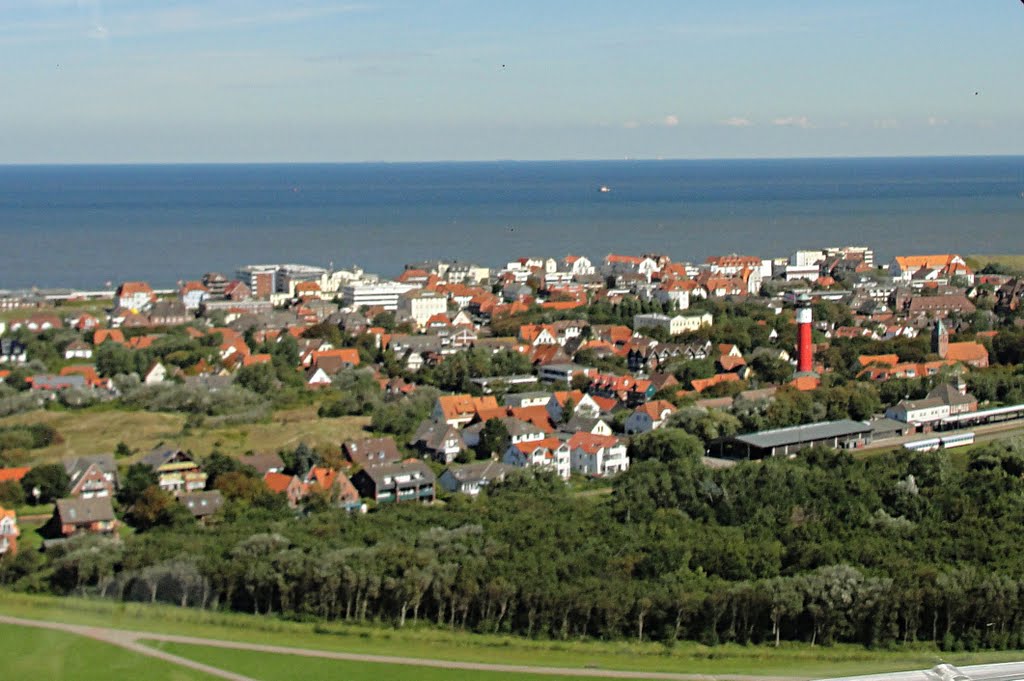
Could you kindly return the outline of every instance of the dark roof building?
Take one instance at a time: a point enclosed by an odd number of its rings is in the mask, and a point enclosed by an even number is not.
[[[727,456],[747,458],[762,458],[772,456],[788,456],[808,447],[821,445],[837,449],[853,449],[862,447],[871,442],[872,427],[862,422],[847,420],[837,420],[764,431],[722,439],[716,442],[718,453]]]
[[[90,455],[64,460],[64,467],[70,479],[69,490],[69,496],[88,498],[99,496],[111,496],[117,491],[117,468],[113,455],[109,454]]]
[[[105,534],[112,534],[118,527],[109,495],[104,497],[58,499],[51,524],[55,528],[55,533],[65,537],[80,533]]]
[[[279,454],[275,453],[264,453],[262,454],[256,454],[246,455],[239,457],[239,462],[243,464],[251,467],[257,471],[261,477],[269,473],[279,473],[283,472],[285,465]]]
[[[403,458],[393,439],[389,437],[383,438],[370,438],[345,442],[342,446],[342,453],[353,464],[365,467],[389,464],[398,462]]]
[[[418,461],[407,461],[399,463],[378,465],[364,468],[352,476],[352,482],[362,497],[373,499],[380,503],[411,501],[432,502],[435,497],[435,475],[425,463]]]
[[[446,469],[439,478],[439,485],[448,491],[474,495],[479,494],[480,490],[491,483],[503,481],[508,474],[519,469],[509,465],[495,461],[484,461]]]
[[[421,423],[409,444],[419,450],[442,463],[451,463],[465,447],[462,435],[458,429],[444,421],[433,421],[428,419]]]
[[[198,519],[203,519],[217,512],[223,505],[223,498],[219,490],[194,492],[178,495],[178,501],[185,506],[193,516]]]

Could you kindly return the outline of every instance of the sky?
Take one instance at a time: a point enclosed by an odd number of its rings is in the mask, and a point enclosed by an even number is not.
[[[348,3],[312,0],[0,0],[0,163],[350,162],[520,159],[719,158],[1024,154],[1024,5],[1018,0],[652,0],[567,2],[563,0],[354,0]]]

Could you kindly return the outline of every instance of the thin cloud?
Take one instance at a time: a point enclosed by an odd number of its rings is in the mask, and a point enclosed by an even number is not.
[[[663,124],[667,127],[675,127],[679,125],[680,121],[677,115],[667,115],[663,120]]]
[[[780,117],[772,120],[773,125],[781,127],[794,127],[803,129],[807,129],[813,127],[807,116],[790,116],[788,117]]]
[[[933,116],[929,116],[926,120],[927,125],[933,127],[943,126],[949,123],[948,119],[941,118]]]
[[[42,43],[84,36],[95,39],[214,30],[227,30],[257,25],[300,23],[352,12],[372,10],[373,6],[366,4],[301,3],[289,8],[274,7],[257,2],[238,2],[227,0],[204,2],[190,2],[170,7],[155,3],[150,6],[92,2],[79,1],[76,12],[67,12],[67,3],[47,2],[39,7],[31,20],[0,26],[0,43]]]
[[[880,119],[873,121],[873,127],[877,129],[887,130],[892,129],[896,129],[900,127],[900,121],[893,119]]]
[[[95,24],[87,33],[88,37],[98,40],[105,40],[109,38],[110,34],[109,30],[101,24]]]
[[[748,118],[734,116],[724,119],[719,123],[724,126],[739,128],[751,127],[755,124]]]
[[[634,120],[630,120],[623,123],[623,127],[627,129],[635,129],[639,127],[639,123]]]

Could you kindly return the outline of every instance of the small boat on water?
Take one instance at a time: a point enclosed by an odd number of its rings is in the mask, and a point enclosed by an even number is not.
[[[610,193],[612,190],[609,186],[605,185],[601,185],[599,189],[600,194],[601,193]]]

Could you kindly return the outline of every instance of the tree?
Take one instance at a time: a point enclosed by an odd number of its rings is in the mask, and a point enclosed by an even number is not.
[[[295,475],[304,476],[313,467],[320,464],[320,457],[304,442],[300,442],[294,451],[288,454],[287,468],[289,472]]]
[[[629,446],[628,453],[631,461],[642,461],[653,460],[665,463],[679,460],[693,462],[698,462],[704,453],[704,448],[700,440],[695,436],[678,429],[670,428],[663,428],[640,436],[633,439]]]
[[[214,489],[218,478],[223,475],[230,473],[240,473],[246,476],[255,477],[255,471],[251,468],[240,463],[238,459],[226,455],[218,450],[214,450],[203,462],[203,469],[207,474],[206,489]]]
[[[587,391],[592,381],[589,377],[581,373],[580,373],[573,376],[569,386],[571,390]]]
[[[50,503],[66,496],[70,482],[69,477],[62,464],[44,464],[31,469],[22,479],[21,484],[26,496],[37,500],[41,503]],[[37,488],[39,492],[38,498],[34,492]]]
[[[111,342],[104,342],[96,351],[95,364],[99,375],[105,377],[111,377],[121,374],[129,374],[135,371],[135,362],[132,351],[117,343]]]
[[[274,366],[269,363],[257,363],[240,369],[235,376],[235,383],[242,387],[260,395],[270,395],[276,391],[280,385]]]
[[[680,409],[669,417],[668,426],[680,428],[702,440],[705,444],[722,437],[728,437],[736,434],[741,426],[740,420],[731,414],[716,409],[708,410],[697,407],[687,407]]]
[[[114,453],[116,458],[126,458],[134,455],[135,451],[128,444],[123,441],[121,441],[116,445]]]
[[[481,431],[480,440],[476,449],[477,455],[477,459],[487,459],[491,458],[493,454],[501,455],[508,447],[511,440],[508,429],[504,422],[498,418],[492,418],[487,421]]]
[[[126,514],[127,522],[140,531],[144,531],[159,526],[187,525],[193,522],[192,514],[170,494],[162,490],[157,485],[153,485],[144,489],[131,506]]]
[[[283,334],[271,348],[270,354],[272,355],[275,366],[290,369],[294,373],[294,369],[299,365],[299,354],[298,343],[295,337],[290,334]]]
[[[576,402],[571,396],[566,399],[561,412],[560,421],[562,425],[569,423],[575,415]]]
[[[129,466],[121,478],[118,498],[122,504],[129,506],[133,504],[147,488],[158,484],[159,478],[155,470],[147,464],[139,462]]]
[[[777,384],[783,384],[789,381],[793,374],[793,368],[789,363],[779,358],[770,356],[768,353],[763,353],[754,357],[751,362],[751,366],[759,378],[768,383]]]
[[[26,500],[25,491],[19,482],[12,480],[0,482],[0,506],[8,508],[14,508],[23,505]]]
[[[770,602],[770,610],[772,625],[772,632],[775,637],[774,646],[779,648],[781,637],[781,625],[783,618],[797,616],[803,608],[803,594],[796,580],[780,577],[776,577],[760,585],[763,592],[767,594]]]
[[[267,487],[262,479],[250,476],[238,471],[225,472],[216,478],[215,488],[223,493],[227,499],[240,500],[251,505],[265,502],[264,497],[274,494]]]

